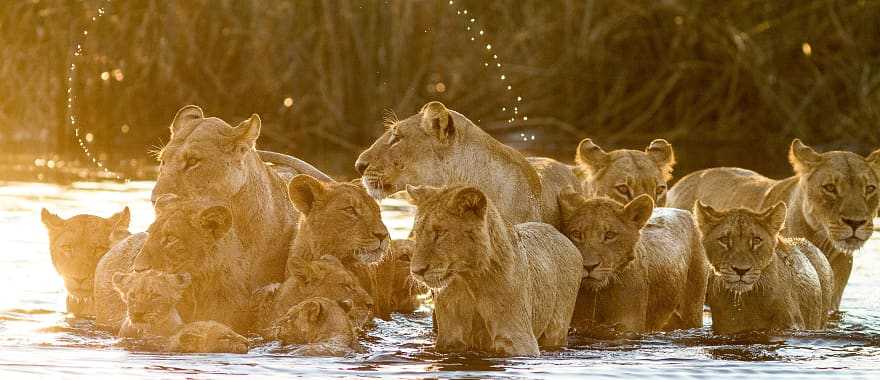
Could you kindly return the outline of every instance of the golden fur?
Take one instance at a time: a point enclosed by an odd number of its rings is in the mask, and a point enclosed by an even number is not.
[[[232,226],[232,213],[227,207],[204,200],[183,199],[170,195],[164,195],[156,202],[157,218],[140,241],[141,245],[127,244],[128,249],[113,250],[100,261],[96,273],[96,316],[98,325],[113,330],[118,328],[124,308],[117,295],[113,293],[108,273],[138,271],[153,269],[171,273],[190,273],[194,282],[184,295],[179,308],[184,321],[213,320],[229,325],[237,331],[249,331],[253,329],[253,315],[250,308],[250,298],[253,292],[252,267]]]
[[[457,186],[441,189],[428,187],[408,188],[408,193],[418,207],[413,231],[416,245],[411,262],[413,276],[433,291],[435,306],[436,347],[440,351],[480,351],[502,356],[537,355],[540,347],[555,348],[566,346],[569,325],[576,299],[582,263],[580,255],[572,243],[550,225],[539,223],[525,223],[513,226],[504,222],[490,200],[478,188]]]
[[[48,231],[51,257],[53,265],[59,275],[63,278],[65,287],[68,293],[67,300],[67,311],[78,316],[89,317],[94,315],[92,296],[94,285],[95,270],[99,261],[115,243],[129,235],[130,212],[127,206],[122,211],[107,218],[83,214],[64,219],[53,214],[44,208],[41,213],[41,219]]]
[[[579,333],[587,335],[610,328],[622,332],[643,332],[701,327],[709,269],[694,220],[689,212],[665,208],[654,209],[652,199],[644,193],[625,205],[608,198],[588,199],[574,192],[561,195],[559,200],[564,222],[563,231],[579,249],[583,258],[583,278],[572,323]]]
[[[494,139],[462,114],[448,109],[442,103],[434,101],[425,105],[420,112],[408,118],[390,124],[384,134],[359,156],[355,166],[363,176],[362,181],[371,195],[378,199],[402,190],[408,185],[440,186],[462,184],[477,187],[491,199],[507,222],[514,224],[531,221],[541,221],[557,226],[559,221],[556,195],[566,186],[578,184],[573,172],[566,166],[548,159],[534,159],[535,167],[520,153]]]
[[[346,309],[351,308],[350,301],[338,302],[322,297],[311,297],[293,306],[274,323],[275,338],[284,344],[292,344],[303,345],[293,352],[295,355],[308,356],[343,356],[359,350],[356,331],[348,317]]]
[[[390,249],[383,254],[379,261],[373,268],[375,289],[373,293],[376,309],[376,315],[383,319],[388,320],[393,312],[408,314],[415,312],[422,304],[418,296],[427,292],[427,288],[413,278],[410,272],[410,264],[412,253],[415,248],[415,242],[411,240],[393,240]]]
[[[233,353],[244,354],[249,351],[249,346],[247,338],[237,333],[229,327],[215,321],[199,321],[186,324],[175,334],[170,338],[165,350],[171,352],[194,353]]]
[[[672,147],[666,140],[660,139],[654,140],[643,151],[623,149],[606,152],[590,139],[584,139],[579,144],[575,160],[580,168],[579,172],[584,174],[582,181],[583,193],[589,197],[606,196],[624,204],[643,194],[648,194],[659,208],[666,205],[667,182],[671,180],[675,157]]]
[[[795,139],[790,146],[789,159],[796,174],[784,180],[772,180],[752,171],[736,168],[716,168],[699,171],[682,178],[669,192],[669,206],[690,210],[698,200],[712,207],[725,209],[739,207],[757,210],[765,209],[783,201],[789,206],[782,232],[784,236],[805,238],[821,250],[826,256],[834,272],[834,310],[838,309],[842,295],[852,269],[852,252],[861,248],[873,232],[873,219],[877,215],[880,183],[880,150],[875,151],[866,158],[849,152],[839,151],[819,153]]]
[[[714,271],[708,290],[708,303],[712,311],[713,329],[716,333],[729,334],[758,330],[823,329],[828,315],[832,308],[832,273],[825,256],[814,246],[805,240],[794,241],[783,238],[779,235],[786,217],[786,206],[782,202],[762,212],[755,212],[742,208],[720,211],[697,202],[696,213],[703,236],[703,242]]]

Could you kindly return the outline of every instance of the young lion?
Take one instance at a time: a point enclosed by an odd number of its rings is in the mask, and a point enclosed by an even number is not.
[[[587,335],[593,327],[602,326],[635,333],[686,328],[702,327],[702,314],[708,277],[708,266],[695,223],[690,213],[682,210],[663,208],[653,209],[653,200],[645,193],[624,205],[608,198],[588,199],[574,192],[561,195],[559,201],[563,216],[564,232],[580,250],[583,257],[583,279],[572,324]]]
[[[130,210],[126,207],[109,218],[104,218],[92,215],[80,214],[65,220],[51,213],[46,208],[42,209],[41,218],[48,231],[52,262],[57,272],[62,276],[67,292],[67,311],[78,316],[94,316],[92,294],[96,265],[113,244],[129,235],[128,228],[130,220]]]
[[[305,356],[343,356],[359,350],[356,331],[346,313],[351,306],[350,301],[338,302],[322,297],[311,297],[292,307],[281,317],[274,324],[275,338],[285,344],[304,344],[293,353]]]
[[[191,285],[191,276],[187,274],[170,274],[153,270],[140,272],[128,273],[115,273],[112,281],[127,308],[126,316],[118,335],[129,338],[158,337],[170,338],[165,350],[173,352],[216,352],[247,353],[247,340],[227,326],[213,321],[203,321],[184,324],[177,308],[183,296],[183,292]]]
[[[672,146],[664,139],[653,140],[644,151],[622,149],[606,152],[587,137],[579,143],[575,160],[583,175],[582,188],[587,197],[606,196],[625,204],[643,194],[648,194],[659,208],[666,205],[667,182],[671,179],[675,158]]]
[[[832,272],[825,256],[814,246],[805,240],[794,241],[782,238],[780,234],[786,214],[786,206],[781,202],[761,213],[742,208],[719,212],[699,201],[695,207],[697,219],[703,235],[703,242],[714,270],[708,289],[708,304],[712,310],[713,330],[718,333],[727,334],[759,330],[806,329],[814,330],[823,329],[828,315],[832,308]]]
[[[427,187],[408,187],[407,191],[418,208],[414,229],[416,245],[411,262],[411,271],[416,278],[433,290],[435,299],[435,324],[437,331],[437,350],[442,351],[481,351],[504,356],[539,355],[539,347],[556,348],[566,346],[568,331],[580,281],[582,260],[576,248],[552,226],[540,223],[527,223],[511,226],[505,223],[487,196],[477,188],[456,186],[442,189]]]

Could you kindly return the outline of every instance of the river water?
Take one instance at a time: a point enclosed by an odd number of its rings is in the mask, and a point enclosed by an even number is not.
[[[794,378],[838,376],[880,378],[880,236],[877,232],[856,258],[854,271],[842,303],[841,321],[827,332],[780,336],[754,335],[735,339],[712,336],[708,315],[703,329],[607,341],[573,341],[569,349],[545,354],[538,358],[490,359],[434,353],[430,318],[427,310],[415,316],[396,316],[391,322],[377,321],[377,327],[363,340],[368,352],[347,358],[293,358],[274,345],[258,346],[245,355],[218,354],[172,355],[127,350],[111,335],[94,330],[91,321],[72,319],[66,315],[64,284],[51,266],[46,232],[40,221],[39,211],[44,206],[66,218],[82,212],[108,216],[127,205],[132,211],[131,231],[143,231],[154,218],[149,198],[152,182],[134,182],[126,185],[112,184],[78,183],[68,186],[26,183],[0,183],[0,379],[14,379],[30,377],[47,378],[224,378],[248,375],[253,378],[284,377],[390,377],[394,378],[529,377],[544,378],[582,376],[623,377],[757,377],[778,376]],[[383,217],[394,238],[406,238],[412,224],[410,207],[394,200],[383,202]]]

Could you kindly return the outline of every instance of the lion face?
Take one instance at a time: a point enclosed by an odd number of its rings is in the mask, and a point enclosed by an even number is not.
[[[635,248],[640,236],[640,231],[647,222],[653,210],[653,202],[650,196],[644,194],[624,205],[614,200],[606,198],[587,199],[579,194],[568,192],[559,195],[559,204],[563,216],[562,231],[581,252],[583,259],[582,285],[596,289],[600,289],[609,285],[615,277],[637,259]]]
[[[240,192],[247,179],[246,159],[254,150],[254,145],[259,135],[261,124],[259,117],[255,114],[234,128],[219,118],[205,118],[201,109],[196,106],[187,106],[179,110],[171,124],[171,140],[158,154],[160,164],[158,178],[152,194],[153,201],[163,194],[173,193],[188,197],[206,197],[220,201],[227,201]]]
[[[352,342],[355,338],[355,331],[347,315],[348,310],[351,306],[349,301],[336,302],[324,297],[312,297],[291,307],[286,313],[275,322],[276,338],[285,344],[305,344],[322,342],[334,339],[339,339]]]
[[[128,320],[135,326],[145,326],[144,330],[149,330],[149,326],[157,322],[166,320],[176,309],[176,305],[181,301],[184,291],[191,283],[191,276],[185,273],[181,274],[174,274],[151,270],[142,272],[124,273],[118,272],[113,275],[112,280],[114,287],[119,293],[123,302],[126,306]]]
[[[167,194],[159,198],[156,205],[157,215],[155,222],[148,228],[148,237],[134,261],[134,269],[138,271],[153,269],[174,273],[182,272],[191,273],[201,273],[217,249],[217,241],[225,236],[232,226],[232,213],[227,207],[197,200],[186,200]]]
[[[582,185],[585,193],[591,196],[606,196],[623,203],[629,202],[641,195],[645,194],[651,197],[655,205],[662,208],[666,203],[667,182],[671,179],[675,159],[672,147],[667,141],[662,139],[654,140],[644,151],[630,150],[615,150],[607,153],[589,139],[585,139],[579,144],[575,162],[588,174]]]
[[[355,165],[357,170],[362,176],[363,184],[372,197],[380,199],[404,189],[407,184],[420,185],[440,185],[443,179],[438,176],[444,175],[440,169],[444,164],[443,160],[456,141],[457,125],[471,122],[459,114],[452,113],[440,102],[430,102],[423,107],[419,113],[403,120],[389,120],[386,132],[358,157]]]
[[[288,266],[292,269],[290,275],[295,279],[297,288],[292,292],[299,297],[321,297],[348,302],[352,305],[347,311],[349,318],[355,326],[364,326],[372,320],[374,304],[373,299],[354,277],[335,256],[325,255],[319,259],[308,261],[293,257],[288,260],[294,262]]]
[[[775,254],[778,233],[782,230],[787,208],[783,202],[762,212],[756,212],[741,208],[724,211],[718,211],[699,202],[695,208],[696,219],[703,236],[702,242],[715,273],[724,288],[733,293],[742,294],[753,289]]]
[[[94,274],[98,262],[108,250],[118,234],[126,234],[130,219],[130,211],[126,206],[124,210],[108,218],[103,218],[91,215],[78,215],[66,220],[52,214],[44,208],[41,214],[42,221],[49,233],[50,249],[53,264],[56,270],[63,279],[68,293],[76,299],[86,299],[91,297],[94,281]]]
[[[880,183],[880,150],[876,151],[866,158],[850,152],[836,151],[824,153],[819,153],[795,139],[790,148],[789,158],[796,172],[801,176],[798,184],[805,198],[802,212],[810,226],[833,244],[836,249],[845,252],[852,252],[862,247],[873,231],[873,218],[877,215]]]
[[[199,321],[185,325],[175,336],[174,343],[172,350],[177,352],[198,353],[247,353],[249,349],[247,338],[237,333],[229,327],[223,324],[213,321]]]
[[[307,175],[298,175],[291,180],[288,188],[290,199],[298,211],[304,216],[300,223],[306,227],[307,236],[300,235],[299,239],[307,239],[313,251],[333,255],[344,261],[352,257],[368,263],[377,261],[389,244],[389,234],[381,218],[380,209],[376,201],[369,196],[364,189],[356,185],[347,183],[323,183]]]
[[[489,207],[486,195],[476,188],[458,186],[441,189],[424,186],[406,188],[409,194],[418,208],[413,229],[414,238],[416,242],[410,265],[411,272],[416,279],[432,289],[443,289],[455,278],[483,272],[490,267],[491,241],[488,230]]]

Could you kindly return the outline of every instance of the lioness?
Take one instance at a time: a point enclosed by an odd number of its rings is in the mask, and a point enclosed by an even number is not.
[[[404,189],[406,185],[423,185],[438,186],[462,184],[477,187],[491,199],[505,220],[512,224],[533,221],[542,221],[558,227],[559,215],[556,198],[561,189],[567,186],[578,186],[576,178],[571,170],[563,164],[547,159],[532,159],[531,163],[520,153],[494,139],[462,114],[448,109],[442,103],[434,101],[424,105],[418,114],[390,124],[384,134],[359,156],[355,166],[370,194],[379,199]]]
[[[48,231],[51,257],[53,265],[59,275],[63,278],[65,287],[68,293],[66,301],[68,312],[80,317],[90,317],[94,315],[92,296],[94,285],[95,269],[99,261],[108,251],[113,244],[129,235],[130,211],[127,207],[108,218],[84,214],[74,216],[68,219],[61,218],[51,213],[45,208],[41,210],[41,219]]]
[[[672,147],[666,140],[660,139],[652,141],[644,151],[624,149],[614,150],[608,153],[594,143],[590,138],[581,141],[578,146],[575,160],[584,175],[582,179],[583,193],[589,197],[606,196],[624,204],[643,194],[649,195],[657,207],[663,207],[666,203],[667,182],[671,179],[675,158]]]
[[[244,353],[248,352],[248,341],[225,325],[214,321],[200,321],[184,325],[176,306],[182,299],[184,290],[190,286],[191,278],[190,274],[170,274],[152,270],[142,272],[130,273],[116,273],[113,278],[113,283],[127,307],[127,316],[119,332],[119,336],[133,338],[156,337],[169,338],[164,350],[174,352],[213,352]]]
[[[362,330],[372,322],[374,303],[372,297],[360,286],[359,282],[335,256],[326,255],[314,260],[304,260],[300,258],[290,258],[297,263],[291,266],[292,270],[290,277],[283,283],[270,285],[258,290],[254,306],[260,318],[259,323],[261,332],[271,339],[273,323],[287,313],[290,308],[311,297],[322,297],[338,301],[352,303],[348,314],[355,328]]]
[[[694,220],[689,212],[667,208],[654,208],[650,195],[642,194],[625,205],[608,198],[588,199],[574,192],[561,194],[559,201],[563,216],[563,232],[579,249],[583,257],[583,277],[572,324],[581,333],[589,335],[595,327],[610,327],[621,332],[642,332],[701,327],[703,309],[709,272],[707,261]]]
[[[865,158],[850,152],[838,151],[818,153],[795,138],[790,146],[789,159],[796,174],[784,180],[773,180],[747,170],[736,168],[717,168],[698,171],[683,178],[670,190],[668,201],[671,207],[692,209],[697,199],[715,208],[728,208],[743,207],[755,210],[765,209],[783,201],[789,206],[782,235],[807,239],[825,254],[833,269],[835,286],[833,301],[834,310],[838,310],[841,298],[852,269],[853,252],[862,247],[873,231],[873,220],[878,210],[878,182],[880,178],[880,150],[875,151]]]
[[[275,338],[284,344],[297,344],[302,346],[295,350],[292,354],[306,356],[343,356],[359,350],[356,331],[348,317],[346,308],[350,308],[350,301],[340,302],[321,297],[311,297],[293,306],[281,317],[274,323]]]
[[[696,214],[703,237],[703,242],[714,271],[709,287],[708,302],[712,312],[713,330],[718,333],[729,334],[756,330],[823,329],[828,315],[832,308],[832,273],[826,258],[815,246],[803,239],[797,241],[782,238],[780,234],[786,215],[786,206],[782,202],[762,212],[755,212],[742,208],[720,212],[698,201]]]
[[[580,282],[582,262],[580,254],[571,242],[550,225],[539,223],[525,223],[514,226],[505,223],[487,196],[477,188],[459,186],[444,188],[407,186],[407,191],[418,208],[413,229],[416,246],[410,263],[413,276],[433,290],[435,306],[436,347],[440,351],[479,351],[506,356],[539,354],[539,347],[558,348],[566,345],[569,326]]]
[[[227,207],[207,200],[182,198],[172,195],[164,195],[156,201],[156,219],[150,226],[140,242],[140,250],[126,250],[117,255],[107,255],[101,260],[96,271],[95,299],[96,303],[96,321],[100,327],[117,330],[125,309],[111,285],[112,273],[118,272],[143,271],[151,269],[172,273],[190,273],[193,277],[192,287],[185,293],[179,309],[184,321],[213,320],[229,325],[237,331],[251,331],[256,316],[251,314],[250,303],[254,289],[250,288],[252,272],[241,242],[232,227],[232,213]]]

